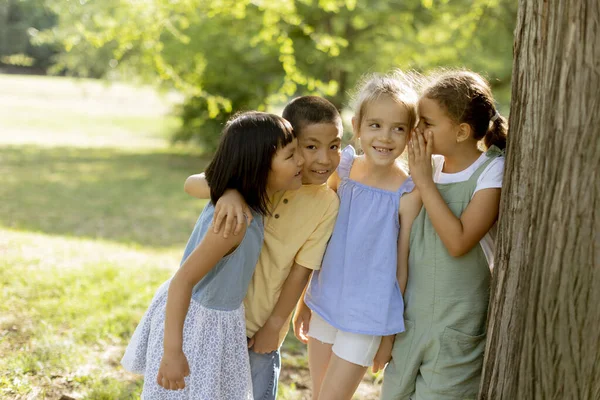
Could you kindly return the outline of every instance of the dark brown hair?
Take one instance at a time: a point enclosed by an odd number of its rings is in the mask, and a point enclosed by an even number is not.
[[[341,116],[336,107],[331,102],[324,98],[317,96],[301,96],[290,101],[283,110],[282,116],[291,123],[297,135],[300,134],[301,130],[308,125],[318,124],[323,123],[336,125],[339,133],[343,131]]]
[[[269,201],[267,191],[267,184],[273,158],[278,149],[285,146],[294,140],[295,135],[289,122],[278,116],[272,114],[251,111],[236,115],[227,123],[222,133],[219,145],[213,158],[205,172],[206,178],[210,188],[211,201],[214,205],[227,189],[235,189],[241,194],[248,206],[256,212],[264,215],[268,214]]]
[[[484,139],[484,144],[488,148],[494,145],[501,149],[506,148],[507,130],[507,120],[498,113],[489,85],[483,77],[471,71],[460,70],[456,71],[446,71],[438,74],[424,90],[424,97],[434,100],[443,108],[451,119],[458,123],[466,123],[470,125],[476,140]]]

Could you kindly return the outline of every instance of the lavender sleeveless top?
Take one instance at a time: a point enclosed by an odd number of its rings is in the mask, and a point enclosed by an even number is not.
[[[380,336],[395,334],[404,331],[404,304],[397,280],[397,244],[400,226],[398,212],[401,195],[414,189],[414,184],[411,178],[407,179],[396,192],[370,187],[350,179],[349,174],[356,154],[352,146],[347,146],[343,151],[338,171],[341,181],[338,188],[340,203],[339,213],[333,233],[325,253],[321,269],[313,273],[305,298],[307,305],[332,326],[343,331]]]

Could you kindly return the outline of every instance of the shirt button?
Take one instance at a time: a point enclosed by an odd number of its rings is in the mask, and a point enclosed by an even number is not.
[[[275,214],[274,217],[274,218],[278,219],[279,218],[279,214]]]
[[[283,202],[285,204],[289,203],[288,202],[288,199],[284,199]]]

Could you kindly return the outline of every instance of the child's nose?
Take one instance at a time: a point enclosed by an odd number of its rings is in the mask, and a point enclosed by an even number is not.
[[[384,141],[388,141],[391,139],[392,133],[392,129],[386,129],[382,131],[379,139]]]
[[[323,164],[329,164],[331,160],[331,159],[327,151],[319,151],[317,159],[318,163]]]

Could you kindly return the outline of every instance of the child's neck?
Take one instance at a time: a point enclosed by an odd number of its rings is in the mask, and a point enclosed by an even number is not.
[[[476,147],[471,147],[462,149],[454,154],[444,156],[444,164],[442,172],[447,173],[457,173],[462,171],[466,169],[470,166],[480,157],[482,152]]]

